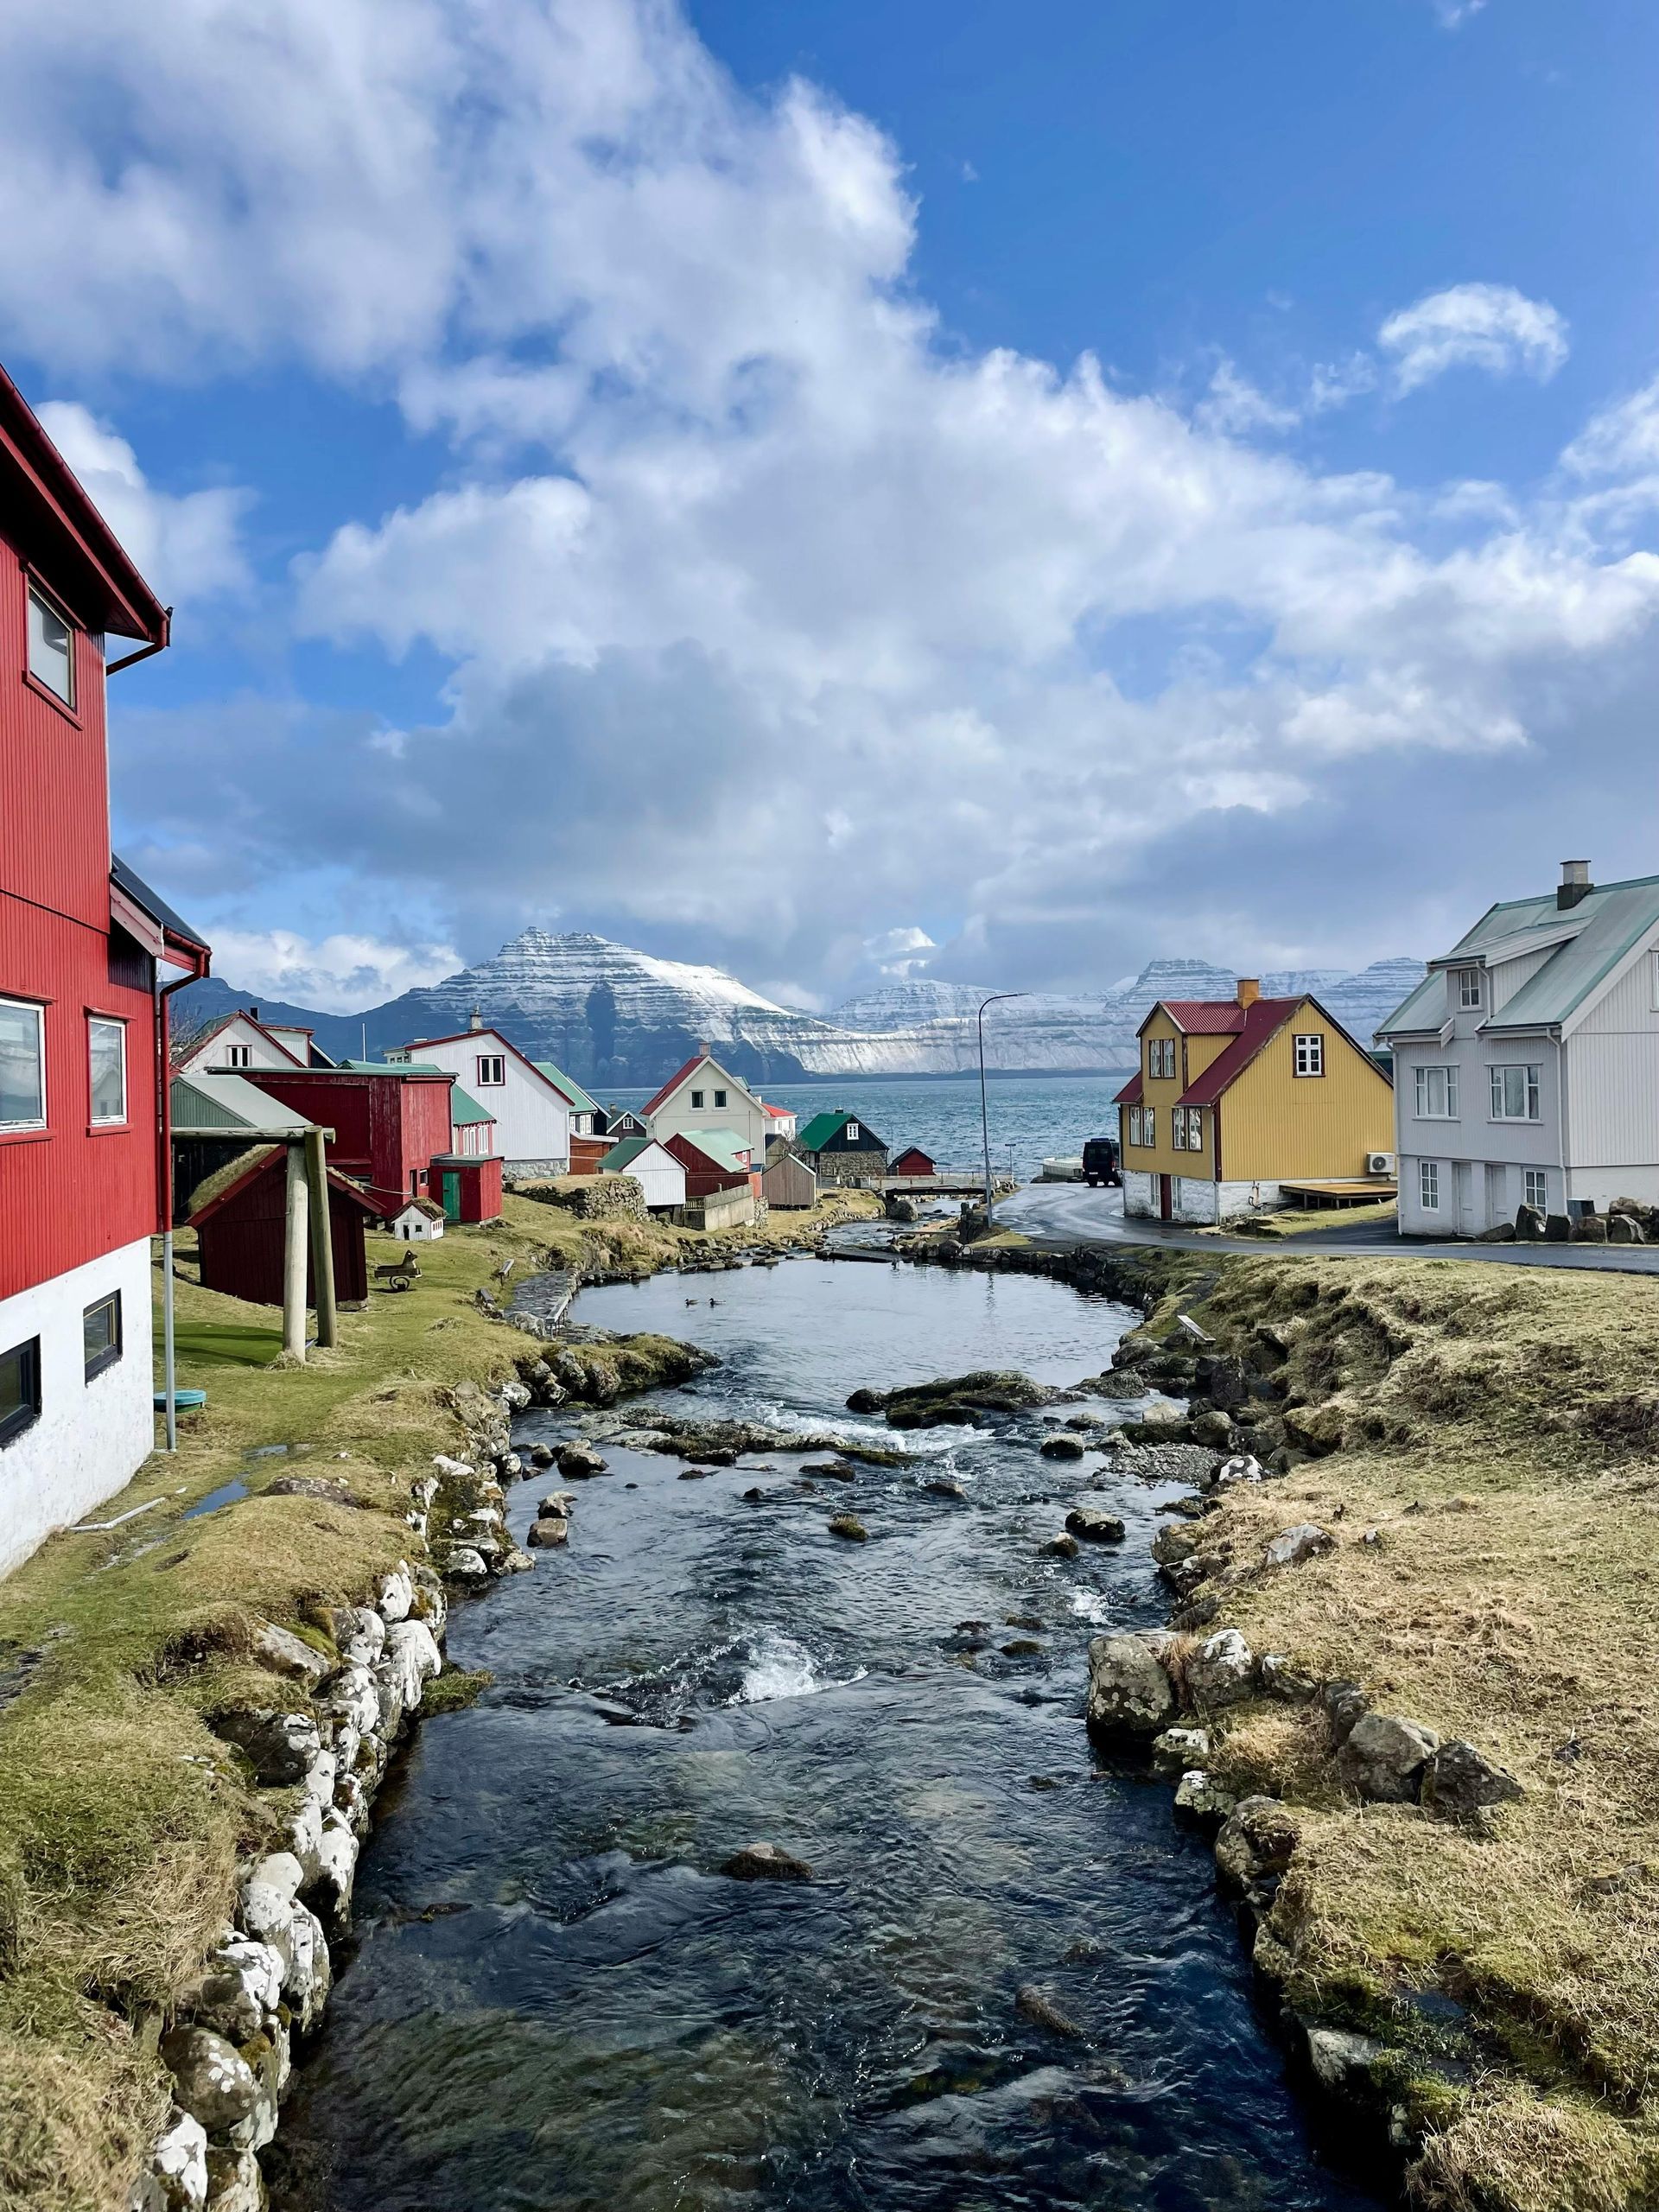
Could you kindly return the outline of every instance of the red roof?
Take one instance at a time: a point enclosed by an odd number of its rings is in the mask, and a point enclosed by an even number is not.
[[[662,1106],[683,1081],[699,1067],[710,1059],[711,1056],[700,1053],[686,1062],[658,1091],[639,1112],[646,1118]]]
[[[764,1102],[760,1102],[765,1114],[775,1118],[790,1118],[794,1116],[796,1109]]]
[[[1240,1029],[1245,1010],[1234,1000],[1217,1001],[1158,1001],[1146,1019],[1149,1020],[1161,1008],[1184,1033],[1198,1034],[1229,1033]]]
[[[1187,1087],[1178,1103],[1184,1107],[1212,1104],[1304,1002],[1303,999],[1257,1000],[1247,1008],[1232,1010],[1243,1017],[1233,1042]]]
[[[1142,1092],[1142,1077],[1138,1070],[1116,1096],[1114,1103],[1122,1105],[1137,1105],[1141,1103]]]

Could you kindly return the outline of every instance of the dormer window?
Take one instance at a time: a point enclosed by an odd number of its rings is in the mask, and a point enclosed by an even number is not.
[[[1455,971],[1458,1005],[1461,1010],[1475,1010],[1479,1008],[1483,1002],[1481,970],[1473,967]]]
[[[226,1052],[226,1064],[232,1070],[247,1069],[251,1064],[251,1046],[247,1044],[232,1043],[227,1046]]]
[[[1148,1040],[1148,1079],[1174,1079],[1176,1073],[1176,1040],[1173,1038],[1153,1038]]]
[[[28,666],[29,674],[71,710],[75,705],[73,626],[39,587],[30,583],[28,594]]]

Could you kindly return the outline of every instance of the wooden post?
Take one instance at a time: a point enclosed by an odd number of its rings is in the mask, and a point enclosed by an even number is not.
[[[324,1133],[320,1128],[308,1131],[305,1137],[306,1163],[309,1189],[309,1217],[312,1271],[317,1326],[316,1338],[319,1347],[333,1348],[338,1342],[336,1294]]]
[[[296,1139],[286,1146],[286,1210],[283,1297],[283,1351],[302,1363],[306,1357],[308,1202],[308,1178],[303,1142]]]

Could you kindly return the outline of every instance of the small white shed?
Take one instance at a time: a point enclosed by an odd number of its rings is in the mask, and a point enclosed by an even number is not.
[[[446,1219],[442,1207],[425,1198],[412,1198],[396,1213],[388,1218],[389,1232],[404,1241],[435,1241],[443,1236]]]
[[[644,1137],[626,1139],[613,1147],[599,1164],[601,1173],[625,1173],[640,1183],[648,1210],[652,1211],[683,1207],[686,1201],[686,1172],[683,1164],[655,1139]]]

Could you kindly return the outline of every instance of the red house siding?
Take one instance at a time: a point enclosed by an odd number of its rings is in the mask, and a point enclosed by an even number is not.
[[[430,1164],[430,1198],[444,1205],[448,1215],[444,1179],[454,1176],[459,1211],[454,1217],[465,1224],[499,1218],[502,1211],[502,1161],[498,1155],[480,1156],[451,1154],[435,1156]]]
[[[368,1186],[389,1212],[412,1196],[429,1196],[428,1175],[433,1157],[448,1151],[451,1140],[450,1077],[321,1070],[249,1069],[242,1072],[269,1095],[336,1134],[329,1150],[330,1164]]]
[[[678,1132],[664,1141],[664,1147],[686,1168],[686,1193],[688,1199],[709,1196],[721,1190],[740,1189],[746,1184],[759,1191],[760,1176],[746,1172],[724,1170],[714,1159],[701,1151],[693,1140]]]
[[[889,1163],[888,1173],[894,1177],[931,1176],[938,1173],[935,1161],[918,1147],[910,1146]]]
[[[280,1306],[283,1300],[286,1218],[287,1169],[284,1148],[277,1147],[261,1166],[204,1211],[197,1228],[202,1286],[258,1305]],[[373,1203],[330,1177],[329,1212],[337,1299],[360,1301],[369,1295],[365,1230],[373,1214]],[[314,1255],[308,1253],[307,1303],[315,1303]]]

